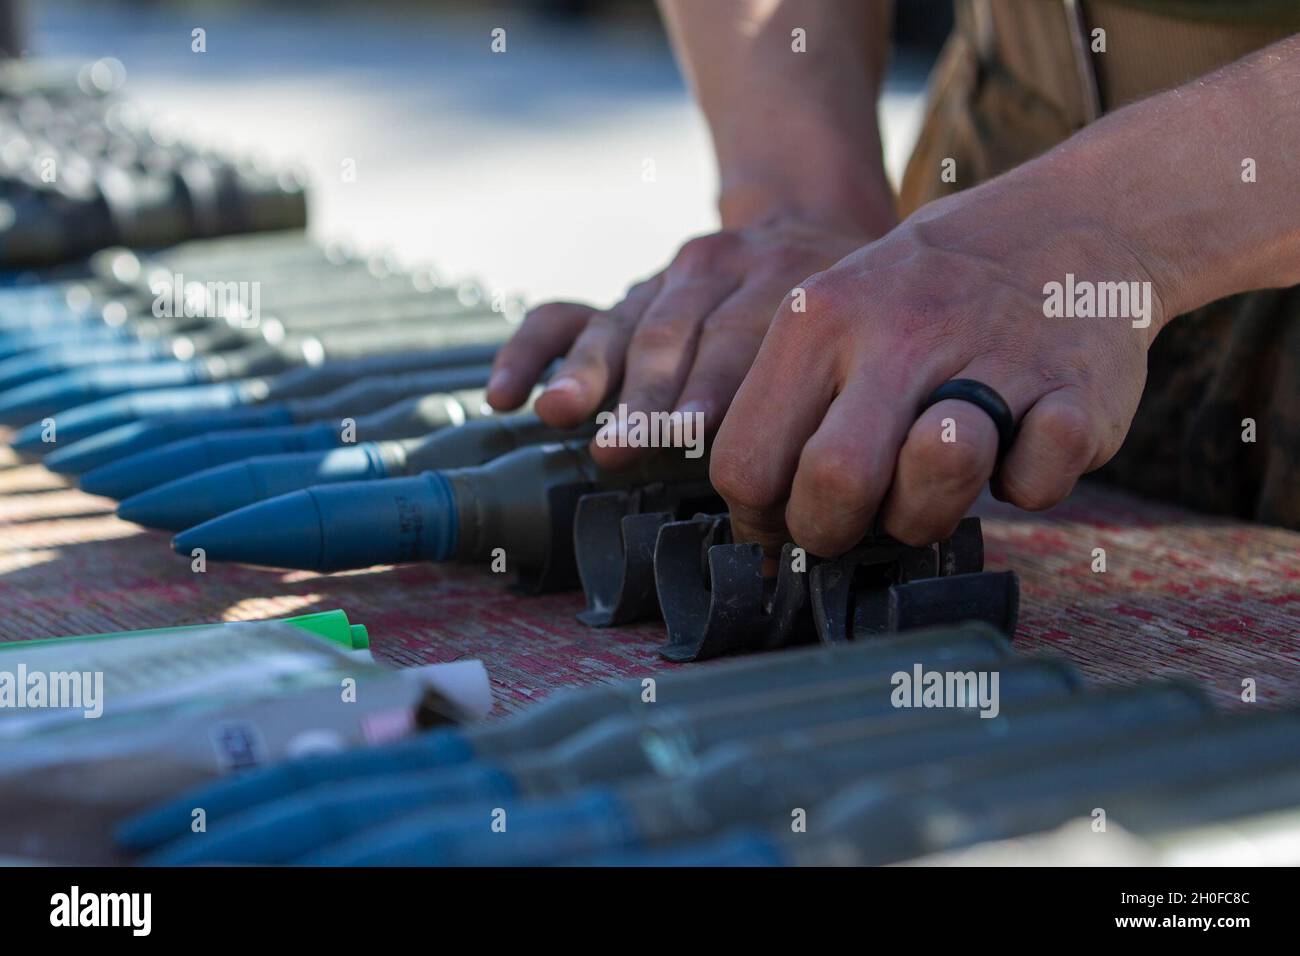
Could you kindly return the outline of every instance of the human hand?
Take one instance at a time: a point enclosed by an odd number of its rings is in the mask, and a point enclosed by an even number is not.
[[[533,309],[497,358],[488,391],[489,402],[497,409],[518,408],[551,360],[568,352],[535,405],[536,413],[555,427],[572,427],[594,414],[622,383],[617,402],[626,404],[629,412],[679,411],[702,414],[706,430],[715,429],[758,350],[776,308],[793,286],[869,241],[875,235],[786,220],[707,234],[685,243],[665,270],[633,286],[622,301],[606,311],[568,302],[548,303]],[[624,465],[646,449],[622,447],[597,439],[591,447],[596,460],[609,468]]]
[[[1145,380],[1145,352],[1167,315],[1151,275],[1117,230],[1099,220],[1079,186],[1035,168],[930,204],[878,241],[809,279],[783,302],[714,442],[711,463],[712,482],[729,504],[736,539],[759,541],[771,554],[789,539],[815,554],[834,557],[855,545],[878,522],[884,531],[909,544],[927,544],[950,534],[995,471],[998,435],[991,417],[974,404],[948,399],[917,415],[932,390],[953,378],[975,379],[995,389],[1006,401],[1020,429],[992,484],[995,495],[1029,510],[1045,508],[1065,498],[1080,475],[1101,466],[1118,450],[1134,415]],[[1110,317],[1047,317],[1044,306],[1047,283],[1067,283],[1067,272],[1079,283],[1139,283],[1128,314]]]

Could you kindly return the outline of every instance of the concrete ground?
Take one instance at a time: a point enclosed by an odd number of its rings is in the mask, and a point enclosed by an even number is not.
[[[533,303],[549,296],[608,302],[633,280],[662,266],[682,239],[716,226],[713,204],[716,181],[705,132],[660,32],[647,22],[599,27],[541,22],[521,11],[356,13],[306,8],[191,12],[126,5],[43,0],[31,5],[32,53],[78,59],[113,55],[128,67],[128,93],[201,142],[302,163],[313,181],[312,228],[320,236],[353,239],[367,248],[390,248],[410,262],[433,262],[450,275],[479,277],[491,288],[524,295]],[[894,65],[881,109],[890,171],[897,176],[917,134],[926,66],[923,58],[904,55]],[[506,30],[506,52],[491,52],[492,30]],[[192,30],[205,30],[206,53],[192,53]]]

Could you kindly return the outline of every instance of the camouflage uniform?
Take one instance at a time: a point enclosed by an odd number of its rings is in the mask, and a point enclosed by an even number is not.
[[[1300,30],[1300,0],[958,0],[957,25],[932,75],[927,117],[900,190],[904,213],[958,188],[993,177],[1052,147],[1107,111],[1192,79]],[[1137,492],[1197,508],[1300,529],[1300,288],[1254,292],[1217,301],[1169,323],[1149,352],[1147,387],[1130,433],[1119,454],[1097,475]],[[953,157],[966,180],[961,186],[940,181],[941,160]],[[1091,34],[1096,27],[1106,30],[1106,53],[1091,53]],[[1244,419],[1255,420],[1255,442],[1243,441]]]

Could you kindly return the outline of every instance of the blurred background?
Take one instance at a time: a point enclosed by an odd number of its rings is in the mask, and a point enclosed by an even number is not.
[[[311,182],[310,229],[321,238],[349,238],[365,249],[391,249],[405,262],[432,262],[449,275],[480,277],[490,289],[525,295],[531,303],[554,296],[608,303],[633,280],[660,268],[684,238],[715,227],[715,175],[704,127],[672,59],[653,0],[515,0],[508,2],[373,0],[364,3],[226,2],[219,0],[27,0],[8,12],[19,24],[14,43],[32,56],[77,59],[116,56],[127,68],[126,92],[180,134],[197,142],[299,163]],[[900,0],[896,51],[881,108],[889,170],[899,175],[919,126],[926,73],[951,23],[949,0]],[[505,29],[506,51],[492,53],[492,30]],[[194,52],[194,30],[202,30],[205,52]]]

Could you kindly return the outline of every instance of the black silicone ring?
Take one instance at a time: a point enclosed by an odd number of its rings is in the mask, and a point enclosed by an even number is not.
[[[978,381],[970,379],[953,379],[936,388],[923,404],[918,415],[937,403],[946,400],[960,400],[975,405],[985,412],[994,423],[998,433],[998,462],[1002,461],[1012,445],[1015,435],[1015,424],[1009,406],[996,390]]]

